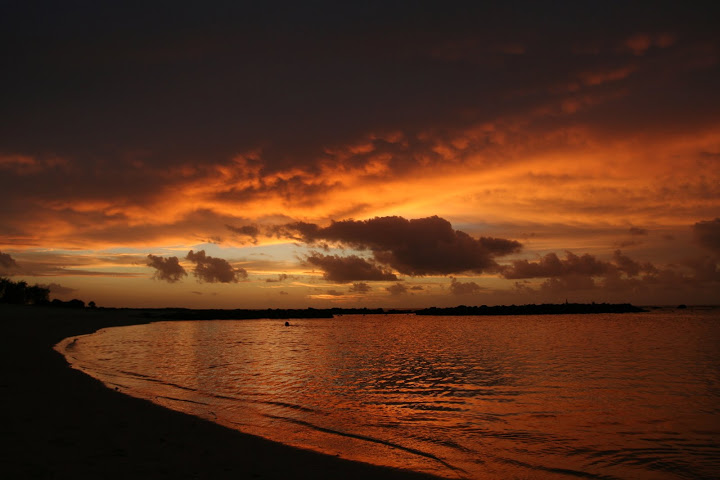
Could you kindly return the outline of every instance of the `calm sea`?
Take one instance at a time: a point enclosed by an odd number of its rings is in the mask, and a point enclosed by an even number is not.
[[[633,479],[720,478],[720,310],[670,310],[639,314],[496,317],[423,317],[410,315],[340,316],[333,319],[292,320],[289,328],[280,320],[166,322],[101,330],[96,334],[66,340],[57,346],[74,366],[124,392],[237,429],[291,445],[362,461],[422,471],[453,478],[502,479],[555,479],[572,478]]]

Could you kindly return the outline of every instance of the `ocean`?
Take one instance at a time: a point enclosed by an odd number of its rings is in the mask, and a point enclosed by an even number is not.
[[[275,441],[349,459],[431,473],[442,477],[480,479],[691,479],[720,478],[720,309],[659,309],[647,313],[578,315],[429,317],[410,315],[348,315],[325,319],[270,320],[171,321],[101,330],[94,334],[66,339],[56,347],[74,367],[125,393]]]

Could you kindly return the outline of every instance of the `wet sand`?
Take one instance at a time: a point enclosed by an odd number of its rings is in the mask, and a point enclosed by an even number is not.
[[[105,327],[144,323],[148,321],[133,310],[85,310],[0,305],[0,323],[3,327],[0,388],[3,418],[0,435],[3,445],[0,472],[3,478],[138,478],[331,479],[432,479],[428,475],[365,464],[294,448],[235,431],[192,416],[168,410],[144,400],[133,398],[107,388],[98,381],[69,367],[63,356],[53,350],[53,346],[63,338],[90,333]]]

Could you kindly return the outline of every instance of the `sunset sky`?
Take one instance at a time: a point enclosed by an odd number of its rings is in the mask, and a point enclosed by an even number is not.
[[[0,140],[0,275],[50,287],[52,298],[92,300],[100,306],[233,308],[332,307],[410,307],[555,302],[629,302],[637,304],[720,304],[720,34],[718,13],[691,2],[406,2],[188,2],[61,2],[5,2],[0,9],[0,49],[2,53]]]

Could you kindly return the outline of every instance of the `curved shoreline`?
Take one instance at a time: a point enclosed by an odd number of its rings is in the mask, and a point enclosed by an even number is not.
[[[100,382],[70,367],[53,346],[65,338],[94,332],[107,327],[148,323],[151,319],[141,317],[142,310],[83,310],[1,305],[0,315],[5,334],[2,355],[3,371],[0,390],[5,402],[4,421],[0,429],[5,445],[1,470],[6,478],[231,478],[285,479],[289,478],[426,479],[438,478],[429,475],[366,464],[295,448],[229,429],[202,419],[174,411],[108,389]]]

